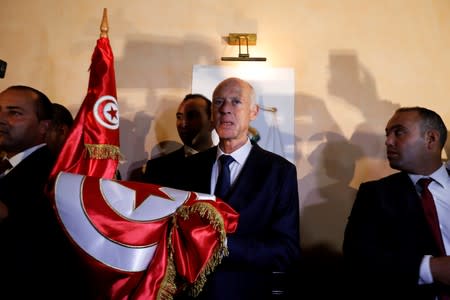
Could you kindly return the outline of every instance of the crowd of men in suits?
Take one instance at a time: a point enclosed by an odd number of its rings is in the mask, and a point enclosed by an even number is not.
[[[239,78],[231,77],[220,82],[213,92],[211,100],[201,94],[188,94],[179,105],[176,115],[176,125],[183,146],[178,150],[163,157],[148,161],[141,180],[150,183],[215,195],[217,186],[222,184],[222,174],[227,174],[228,190],[218,196],[240,214],[237,231],[226,237],[229,254],[211,274],[197,299],[273,299],[273,273],[294,274],[301,268],[299,197],[296,166],[279,155],[265,150],[249,138],[250,123],[258,116],[259,109],[254,89],[250,83]],[[394,112],[386,127],[386,141],[387,157],[391,167],[399,172],[381,179],[361,184],[346,227],[343,248],[346,275],[352,287],[357,284],[370,294],[353,293],[354,288],[349,288],[348,298],[369,299],[402,299],[406,294],[408,299],[431,299],[445,296],[450,283],[450,207],[449,199],[450,177],[441,160],[441,153],[447,138],[447,128],[439,115],[433,111],[422,107],[404,107]],[[51,149],[51,137],[62,136],[70,130],[52,120],[55,108],[44,93],[29,86],[11,86],[0,93],[0,162],[10,165],[4,170],[0,170],[0,293],[1,299],[35,298],[89,299],[87,284],[74,249],[58,222],[44,189],[59,149]],[[423,190],[415,185],[423,177],[431,178],[430,191],[434,199],[444,247],[443,253],[439,251],[421,202]],[[220,141],[214,146],[210,134],[214,128]],[[283,299],[295,298],[295,292],[289,290],[282,294]],[[176,299],[191,299],[181,291],[176,295]]]

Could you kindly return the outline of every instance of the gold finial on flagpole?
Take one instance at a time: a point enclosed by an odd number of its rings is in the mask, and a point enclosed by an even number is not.
[[[108,23],[107,12],[107,8],[104,8],[103,11],[103,15],[101,24],[100,28],[101,34],[100,32],[100,37],[104,37],[107,38],[108,36],[108,29],[109,31]]]

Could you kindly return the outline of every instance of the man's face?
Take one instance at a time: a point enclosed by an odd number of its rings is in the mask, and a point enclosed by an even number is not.
[[[235,141],[241,143],[246,141],[250,122],[256,118],[258,111],[257,105],[251,103],[251,89],[239,81],[230,80],[215,90],[213,97],[212,114],[214,127],[220,139],[223,140]]]
[[[420,126],[421,120],[417,111],[410,111],[408,112],[396,112],[389,121],[386,127],[386,137],[385,146],[386,144],[387,157],[392,168],[405,171],[411,173],[417,173],[417,170],[421,170],[421,164],[429,154],[427,150],[427,143],[424,136],[421,132]]]
[[[211,121],[208,117],[207,111],[207,106],[205,102],[202,98],[192,98],[181,103],[176,114],[176,124],[178,133],[184,144],[196,149],[196,144],[205,137],[209,138],[211,133]]]
[[[36,98],[31,92],[12,90],[6,90],[0,93],[0,148],[8,153],[8,158],[26,149],[44,142],[44,137],[47,124],[44,124],[44,121],[39,121],[37,116],[35,104]]]

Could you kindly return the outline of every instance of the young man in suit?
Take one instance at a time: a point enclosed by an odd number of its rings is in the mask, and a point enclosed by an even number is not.
[[[215,88],[212,98],[212,118],[214,127],[219,137],[219,145],[187,158],[186,167],[183,171],[184,179],[182,189],[214,194],[221,166],[219,157],[223,155],[231,156],[230,173],[231,186],[228,192],[219,196],[240,214],[237,230],[226,237],[229,255],[223,258],[222,262],[207,278],[207,282],[197,299],[271,299],[273,271],[286,272],[296,266],[300,258],[299,225],[299,202],[296,166],[284,158],[261,148],[256,144],[250,143],[249,132],[250,122],[256,118],[259,111],[253,87],[247,82],[238,78],[227,78]]]
[[[364,183],[360,185],[345,231],[343,247],[344,259],[349,277],[348,283],[352,286],[347,290],[356,292],[351,296],[356,299],[434,299],[450,287],[450,243],[450,179],[449,174],[442,162],[441,155],[447,136],[447,129],[440,116],[432,110],[420,107],[405,107],[397,110],[387,123],[385,144],[389,163],[392,168],[401,171],[378,180]],[[420,195],[424,192],[425,187],[419,187],[420,179],[424,177],[433,179],[428,187],[432,195],[431,203],[436,207],[439,225],[441,232],[435,240],[425,212],[427,208]],[[440,253],[438,246],[442,236],[444,248]]]
[[[180,104],[176,113],[176,125],[178,133],[183,143],[182,147],[168,154],[148,161],[143,176],[143,181],[149,183],[157,184],[165,186],[170,186],[174,185],[173,178],[173,174],[177,172],[186,157],[207,149],[213,145],[211,133],[213,128],[211,121],[211,100],[200,94],[187,94]]]
[[[0,222],[0,299],[80,299],[83,287],[78,281],[76,260],[72,255],[74,250],[65,236],[53,210],[50,200],[45,196],[44,188],[55,160],[44,141],[52,118],[52,105],[46,95],[36,89],[26,86],[11,86],[0,93],[0,147],[6,154],[3,162],[10,162],[9,169],[0,174],[0,197],[3,218]]]

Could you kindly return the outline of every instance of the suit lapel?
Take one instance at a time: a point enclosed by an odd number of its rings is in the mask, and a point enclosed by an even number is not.
[[[217,150],[217,146],[210,148],[203,152],[188,157],[188,170],[185,170],[189,173],[183,176],[186,177],[188,184],[184,188],[188,190],[191,190],[209,194],[214,194],[210,190],[212,168],[215,161]]]

